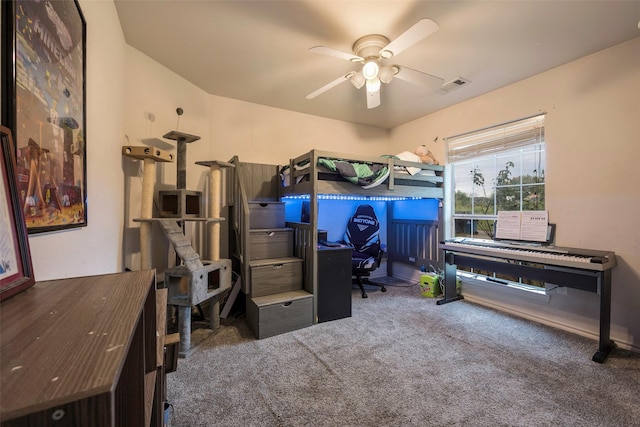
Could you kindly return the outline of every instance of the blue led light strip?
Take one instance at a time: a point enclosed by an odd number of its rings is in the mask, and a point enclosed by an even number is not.
[[[345,195],[319,194],[318,197],[319,200],[335,200],[358,201],[391,201],[414,200],[419,200],[423,198],[419,197],[411,197],[389,196],[367,196]],[[307,195],[298,195],[294,196],[286,196],[282,198],[283,201],[290,200],[309,200],[311,196]]]

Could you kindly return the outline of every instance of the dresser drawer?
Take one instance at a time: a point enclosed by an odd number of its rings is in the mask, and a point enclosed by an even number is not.
[[[251,329],[257,338],[262,339],[303,328],[313,325],[313,295],[301,290],[249,299],[247,301],[247,321]]]
[[[250,224],[250,229],[277,228],[285,228],[285,210],[283,202],[249,202]]]
[[[250,264],[251,292],[252,297],[257,297],[302,289],[302,258],[282,258],[252,261]]]
[[[259,229],[250,231],[250,260],[264,259],[269,258],[280,258],[293,256],[293,229],[286,228],[280,229]]]

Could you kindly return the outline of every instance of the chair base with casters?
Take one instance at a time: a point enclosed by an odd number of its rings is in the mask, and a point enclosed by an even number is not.
[[[369,298],[364,288],[364,284],[369,285],[376,286],[380,287],[382,292],[387,292],[385,285],[373,282],[370,281],[368,277],[370,272],[361,272],[363,273],[354,272],[353,283],[357,284],[360,289],[362,294],[362,298]]]

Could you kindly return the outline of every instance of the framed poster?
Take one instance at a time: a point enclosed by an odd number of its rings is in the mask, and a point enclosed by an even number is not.
[[[1,150],[0,167],[0,175],[2,182],[0,186],[0,301],[1,301],[35,284],[27,234],[22,214],[15,175],[14,152],[15,151],[10,130],[4,127],[0,127]]]
[[[33,233],[87,226],[86,181],[86,125],[85,62],[86,24],[78,3],[72,0],[44,1],[14,0],[3,2],[3,100],[2,113],[3,123],[12,129],[16,152],[18,191],[28,233]]]

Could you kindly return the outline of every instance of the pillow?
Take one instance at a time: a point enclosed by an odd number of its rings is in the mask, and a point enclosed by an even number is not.
[[[414,153],[407,151],[403,152],[395,155],[398,159],[406,161],[410,161],[418,163],[422,163],[421,162],[420,156]],[[421,171],[421,168],[413,167],[407,167],[405,168],[410,175],[414,175]]]

